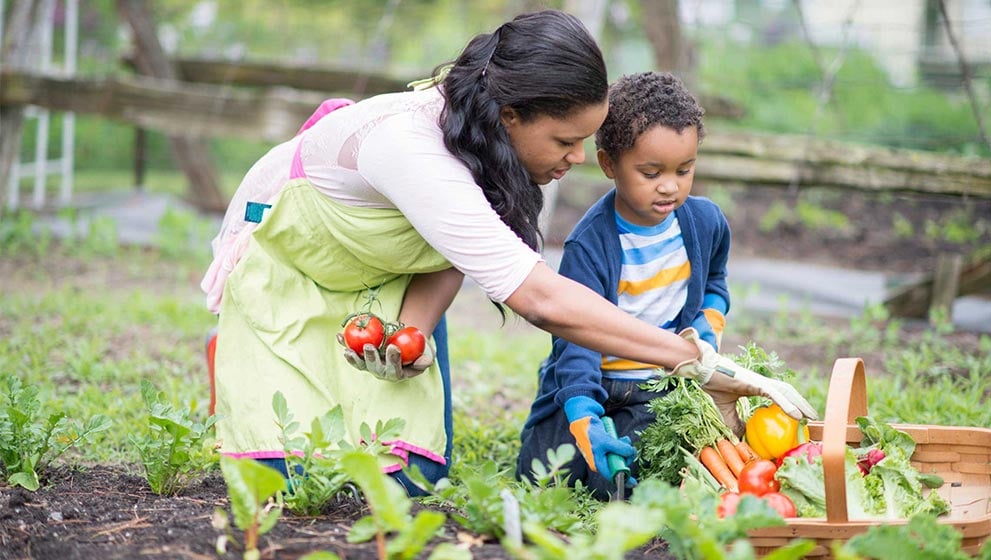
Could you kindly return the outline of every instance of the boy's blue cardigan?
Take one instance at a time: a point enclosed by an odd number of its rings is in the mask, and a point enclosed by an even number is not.
[[[730,232],[727,220],[717,205],[706,198],[691,196],[675,212],[680,225],[691,269],[686,303],[675,323],[676,331],[689,327],[702,308],[703,298],[707,293],[721,296],[729,307],[729,294],[725,278],[730,245]],[[617,304],[622,252],[615,216],[615,188],[594,203],[566,239],[559,271],[562,275],[582,283],[614,304]],[[550,416],[572,396],[587,396],[603,404],[607,395],[601,384],[601,354],[555,336],[552,340],[551,354],[540,366],[538,393],[525,426],[529,427]]]

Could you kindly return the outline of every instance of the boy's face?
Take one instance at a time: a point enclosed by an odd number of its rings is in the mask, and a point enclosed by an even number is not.
[[[599,164],[606,176],[614,180],[617,192],[616,199],[616,208],[621,217],[635,225],[652,226],[661,222],[685,202],[691,191],[698,149],[698,133],[695,127],[686,128],[680,133],[665,126],[655,126],[639,136],[631,149],[623,153],[614,161],[602,149],[597,152]]]

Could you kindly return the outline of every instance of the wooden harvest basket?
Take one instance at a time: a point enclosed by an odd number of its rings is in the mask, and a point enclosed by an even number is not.
[[[864,362],[858,358],[845,358],[835,361],[828,392],[824,422],[810,422],[810,438],[823,442],[823,459],[827,516],[823,518],[795,518],[786,520],[787,526],[756,529],[748,533],[758,555],[764,555],[798,537],[814,540],[817,545],[807,558],[829,558],[833,541],[843,541],[878,524],[905,524],[907,520],[848,520],[844,468],[845,444],[859,444],[863,436],[855,422],[855,417],[868,415]],[[940,475],[946,483],[937,490],[951,505],[951,513],[939,518],[940,523],[953,526],[963,534],[962,548],[969,554],[976,555],[984,542],[991,534],[991,429],[929,425],[891,424],[895,428],[910,434],[917,444],[910,463],[921,472]]]

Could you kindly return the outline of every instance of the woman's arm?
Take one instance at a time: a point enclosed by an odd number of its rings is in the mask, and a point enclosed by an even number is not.
[[[606,354],[646,363],[657,364],[670,370],[682,362],[698,358],[699,351],[696,345],[675,334],[651,325],[631,316],[585,286],[556,273],[544,263],[538,263],[517,290],[505,301],[506,305],[533,325],[569,341]]]
[[[400,321],[406,325],[416,327],[429,336],[433,331],[441,317],[452,303],[462,284],[464,276],[461,272],[452,267],[438,272],[418,274],[414,275],[406,291],[399,317]]]

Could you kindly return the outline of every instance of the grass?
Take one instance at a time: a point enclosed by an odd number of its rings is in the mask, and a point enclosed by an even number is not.
[[[41,255],[12,242],[8,231],[6,247],[22,247],[14,252],[2,251],[0,263],[0,368],[40,388],[40,397],[48,407],[65,411],[70,418],[84,419],[99,412],[109,415],[121,426],[137,426],[145,417],[139,386],[144,378],[182,404],[205,416],[208,388],[202,345],[205,333],[216,321],[204,308],[197,283],[208,258],[201,252],[168,255],[158,251],[123,247],[111,256],[85,252],[85,239],[68,246],[53,241]],[[839,326],[803,312],[764,317],[742,313],[732,321],[729,339],[742,345],[751,340],[785,358],[811,352],[819,359],[803,359],[794,384],[822,411],[829,370],[836,357],[864,355],[869,361],[871,410],[885,421],[980,426],[991,425],[991,336],[953,332],[948,324],[924,329],[887,316],[882,309],[873,308]],[[510,327],[500,331],[498,321],[464,327],[459,316],[451,316],[451,356],[454,375],[458,463],[467,467],[489,459],[506,466],[513,465],[518,444],[517,437],[536,387],[536,368],[549,349],[549,336],[510,317]],[[136,463],[136,451],[127,443],[127,428],[99,433],[95,444],[75,450],[74,460],[86,462]]]

